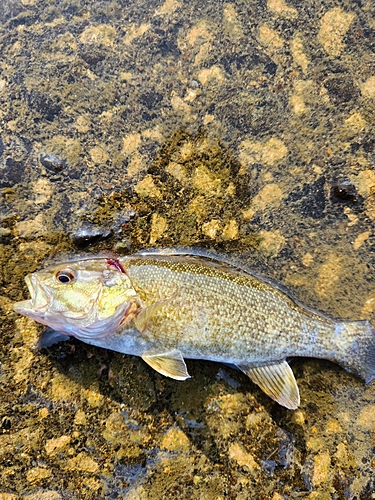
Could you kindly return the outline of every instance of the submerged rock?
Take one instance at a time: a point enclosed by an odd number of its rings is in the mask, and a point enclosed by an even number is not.
[[[111,230],[102,227],[96,226],[86,221],[84,221],[81,225],[72,235],[72,239],[77,248],[82,249],[88,246],[96,243],[111,236],[112,232]]]
[[[357,190],[354,184],[348,178],[343,180],[339,181],[333,185],[332,190],[332,197],[334,201],[347,202],[352,202],[356,201],[358,195]]]

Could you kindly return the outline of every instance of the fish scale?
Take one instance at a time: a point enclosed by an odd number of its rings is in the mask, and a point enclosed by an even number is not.
[[[135,288],[140,295],[147,297],[147,302],[152,303],[163,297],[171,297],[175,292],[175,283],[178,282],[180,302],[177,307],[186,319],[187,309],[194,308],[197,314],[207,311],[210,332],[209,339],[205,336],[204,340],[206,349],[210,349],[209,340],[215,344],[219,343],[221,352],[217,361],[225,361],[229,350],[239,358],[245,354],[252,357],[256,362],[263,362],[270,359],[274,359],[276,347],[280,357],[295,355],[306,356],[311,355],[311,345],[308,337],[300,334],[306,331],[319,331],[321,339],[316,354],[323,354],[332,347],[324,342],[334,332],[335,324],[332,320],[307,311],[291,301],[287,295],[274,293],[274,288],[264,283],[258,283],[255,279],[236,275],[235,271],[229,270],[223,271],[208,267],[187,265],[183,262],[174,262],[171,267],[168,259],[152,261],[139,259],[124,259],[122,262]],[[190,320],[181,326],[173,317],[172,311],[176,298],[167,309],[161,311],[154,328],[149,329],[149,333],[157,338],[161,336],[163,330],[163,337],[179,339],[184,335],[176,333],[182,329],[185,333],[186,341],[182,340],[185,349],[189,349],[192,344],[189,332],[192,327]],[[192,339],[195,348],[202,345],[202,338]],[[187,357],[194,357],[194,352],[185,353]],[[199,323],[197,329],[202,330],[203,324]],[[168,313],[172,321],[165,321]],[[299,350],[291,355],[291,348]],[[249,348],[244,350],[247,343]]]

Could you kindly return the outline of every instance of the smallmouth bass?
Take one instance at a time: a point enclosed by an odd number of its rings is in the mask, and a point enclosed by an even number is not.
[[[312,357],[330,360],[369,383],[375,378],[375,332],[369,321],[337,321],[304,307],[278,286],[246,270],[207,254],[195,254],[167,249],[162,251],[150,251],[117,258],[91,255],[53,264],[26,277],[31,299],[15,303],[14,310],[52,328],[56,331],[69,336],[73,336],[89,344],[140,357],[159,373],[177,380],[186,380],[189,376],[184,358],[203,359],[235,365],[250,377],[268,396],[289,409],[296,409],[300,403],[299,390],[293,373],[287,361],[289,357]]]

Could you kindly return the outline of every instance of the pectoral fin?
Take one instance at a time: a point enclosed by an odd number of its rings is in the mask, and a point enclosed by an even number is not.
[[[244,364],[238,365],[239,368],[270,397],[281,405],[289,409],[294,409],[298,408],[300,401],[299,391],[293,372],[286,360],[278,363],[273,363],[267,366],[255,367]]]
[[[172,298],[161,300],[149,306],[142,308],[135,319],[135,325],[138,330],[142,333],[144,332],[147,326],[147,322],[155,315],[160,311],[160,309],[170,302]]]
[[[68,335],[57,332],[52,329],[48,327],[47,328],[47,329],[42,332],[41,336],[40,336],[36,346],[36,349],[41,349],[49,347],[59,342],[69,340],[70,337]]]
[[[155,370],[160,373],[168,377],[178,380],[185,380],[190,377],[187,371],[187,367],[180,351],[175,350],[164,353],[150,354],[145,354],[141,356],[144,361],[148,364]]]

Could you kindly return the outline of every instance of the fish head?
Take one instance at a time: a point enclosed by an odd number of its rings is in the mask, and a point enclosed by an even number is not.
[[[50,327],[59,332],[77,337],[87,341],[90,337],[97,338],[113,332],[125,318],[127,312],[138,299],[129,277],[117,259],[99,258],[86,258],[88,259],[56,263],[32,274],[27,275],[25,279],[31,298],[14,304],[15,311]]]

